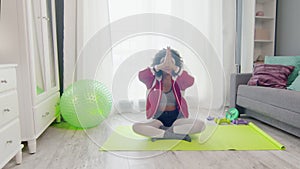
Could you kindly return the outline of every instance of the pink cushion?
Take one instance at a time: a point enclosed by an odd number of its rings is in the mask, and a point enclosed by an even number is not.
[[[253,86],[262,86],[276,88],[286,88],[288,76],[290,75],[294,68],[294,66],[275,65],[269,64],[259,64],[261,65],[256,65],[254,68],[253,74],[249,81],[248,80],[248,85]]]

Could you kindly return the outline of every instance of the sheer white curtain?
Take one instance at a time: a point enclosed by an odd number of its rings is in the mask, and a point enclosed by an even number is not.
[[[225,91],[226,98],[228,98],[229,84],[229,74],[234,71],[235,13],[235,0],[192,0],[188,1],[176,0],[166,0],[162,1],[156,0],[128,0],[124,1],[114,0],[94,0],[82,1],[78,0],[76,3],[76,10],[66,9],[66,14],[71,11],[69,16],[65,16],[65,21],[71,18],[65,26],[68,30],[73,24],[77,29],[65,34],[65,46],[69,46],[65,51],[65,66],[69,65],[65,72],[65,77],[71,77],[75,69],[74,63],[77,63],[75,74],[75,79],[95,79],[104,82],[109,88],[113,88],[114,75],[119,72],[123,65],[129,60],[137,55],[145,55],[144,60],[136,60],[141,67],[151,64],[151,60],[153,56],[145,56],[152,54],[168,45],[179,51],[183,58],[187,69],[192,72],[197,70],[198,66],[193,63],[193,58],[197,57],[190,49],[179,40],[162,35],[156,34],[146,33],[133,36],[128,36],[114,43],[114,38],[120,34],[126,34],[127,29],[110,29],[108,25],[119,21],[127,17],[143,14],[162,14],[183,20],[194,27],[206,37],[213,48],[214,48],[222,67],[217,67],[214,63],[200,67],[199,78],[199,84],[187,92],[187,96],[195,90],[200,90],[201,96],[198,96],[202,102],[204,106],[209,103],[205,103],[210,94],[208,90],[210,84],[207,76],[204,72],[204,67],[215,67],[215,69],[223,69],[225,72],[225,80],[224,84],[220,83],[220,88],[226,86]],[[105,37],[106,42],[104,46],[112,46],[109,50],[105,52],[105,56],[100,64],[95,62],[98,58],[92,58],[86,59],[93,53],[87,52],[81,53],[86,44],[99,32],[106,28],[109,28]],[[145,98],[145,87],[137,79],[136,73],[131,79],[127,79],[130,83],[127,87],[127,96],[120,94],[120,100],[124,99],[137,100]],[[166,22],[164,26],[174,26],[174,22]],[[187,36],[189,32],[185,32],[185,24],[180,28]],[[71,78],[65,79],[65,84],[71,84]],[[163,25],[151,25],[155,31],[155,27],[160,27]],[[67,0],[65,7],[68,8],[68,3],[75,3]],[[100,49],[104,39],[99,40]],[[224,101],[224,98],[219,98],[220,102]],[[73,39],[72,35],[76,35],[76,39]],[[123,77],[125,82],[128,77]],[[103,46],[103,51],[107,48]],[[130,71],[130,66],[126,70]],[[71,13],[77,14],[72,16]],[[229,100],[225,99],[226,103]]]

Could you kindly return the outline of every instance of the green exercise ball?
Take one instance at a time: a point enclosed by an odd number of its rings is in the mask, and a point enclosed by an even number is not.
[[[112,99],[111,94],[107,88],[101,83],[97,81],[93,80],[81,80],[74,83],[67,88],[64,92],[61,98],[60,103],[61,114],[64,120],[68,123],[76,127],[81,128],[89,128],[97,126],[108,116],[111,110],[112,104]]]

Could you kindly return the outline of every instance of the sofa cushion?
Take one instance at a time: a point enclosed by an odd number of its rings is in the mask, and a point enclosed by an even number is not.
[[[300,91],[300,72],[299,70],[298,75],[297,77],[289,87],[286,88],[290,90]]]
[[[300,69],[300,56],[266,56],[264,62],[266,64],[271,64],[286,65],[290,65],[295,67],[293,71],[288,78],[287,85],[288,86],[294,81],[298,74],[298,72]]]
[[[294,66],[275,65],[267,64],[259,64],[261,65],[257,65],[254,67],[253,74],[249,81],[248,80],[248,85],[257,86],[263,86],[277,88],[286,88],[287,80],[289,75],[290,75],[294,68]]]
[[[300,114],[300,92],[290,91],[292,90],[280,89],[256,86],[240,85],[239,84],[237,96],[241,96],[260,102],[272,105],[276,107],[282,108],[288,110],[296,112]]]

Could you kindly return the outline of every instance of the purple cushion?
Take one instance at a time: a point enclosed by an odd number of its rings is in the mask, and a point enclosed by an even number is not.
[[[252,76],[248,82],[248,85],[253,86],[262,86],[276,88],[286,88],[288,76],[290,75],[294,68],[294,66],[275,65],[269,64],[261,64],[254,67],[253,75]]]

